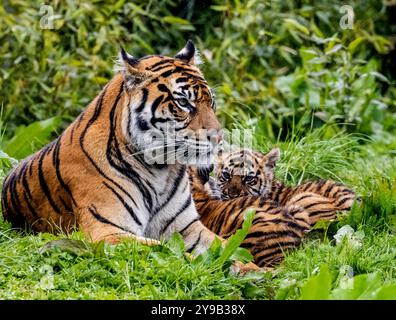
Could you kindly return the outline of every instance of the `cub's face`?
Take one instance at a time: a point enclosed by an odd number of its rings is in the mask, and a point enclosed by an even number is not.
[[[280,152],[277,147],[266,154],[262,154],[258,152],[245,149],[233,152],[223,156],[216,165],[215,174],[223,199],[229,199],[241,196],[262,196],[266,194],[270,191],[273,182],[275,165],[279,158]]]
[[[188,164],[193,164],[203,167],[208,167],[216,146],[221,138],[220,125],[215,115],[215,102],[213,94],[202,74],[195,63],[195,48],[190,40],[185,47],[174,58],[159,56],[147,56],[137,60],[122,51],[121,55],[124,65],[123,73],[125,86],[129,93],[128,121],[126,127],[132,141],[144,154],[146,161],[158,164],[172,164],[176,162]]]

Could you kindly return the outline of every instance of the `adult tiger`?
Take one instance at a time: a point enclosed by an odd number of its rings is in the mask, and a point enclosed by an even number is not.
[[[116,243],[123,237],[129,237],[148,244],[153,244],[177,231],[181,233],[186,243],[186,249],[198,253],[206,249],[215,236],[200,221],[192,199],[186,166],[177,161],[172,164],[146,161],[144,150],[157,150],[162,141],[152,140],[153,136],[166,137],[170,128],[184,136],[195,136],[201,149],[209,154],[213,147],[205,136],[197,134],[202,129],[220,130],[220,125],[215,115],[214,101],[210,88],[195,63],[195,46],[189,40],[186,45],[174,58],[154,55],[136,59],[121,49],[120,53],[121,69],[75,121],[54,141],[20,163],[5,179],[2,192],[2,204],[4,217],[16,227],[23,228],[28,225],[32,231],[41,232],[71,231],[76,225],[93,241],[103,240]],[[179,140],[176,147],[185,147],[187,151],[198,147]]]

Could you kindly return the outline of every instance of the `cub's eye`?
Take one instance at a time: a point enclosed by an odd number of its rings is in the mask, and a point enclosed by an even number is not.
[[[221,178],[225,181],[228,181],[230,179],[230,175],[227,171],[223,171],[221,174]]]
[[[244,182],[247,183],[255,183],[257,181],[257,177],[256,177],[252,175],[248,175],[250,176],[246,176],[244,179]]]
[[[184,98],[180,98],[176,100],[178,101],[177,102],[180,106],[185,107],[189,106],[189,102],[188,99]]]

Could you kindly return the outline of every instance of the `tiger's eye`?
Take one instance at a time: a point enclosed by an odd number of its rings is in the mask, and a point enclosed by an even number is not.
[[[255,176],[249,175],[250,176],[246,176],[244,180],[245,183],[255,183],[257,179]]]

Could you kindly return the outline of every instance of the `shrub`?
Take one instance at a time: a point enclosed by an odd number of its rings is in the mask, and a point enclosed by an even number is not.
[[[396,25],[391,23],[392,8],[374,0],[349,2],[355,11],[354,30],[342,30],[339,25],[341,1],[310,0],[278,1],[251,0],[247,1],[181,1],[162,0],[128,2],[123,0],[112,3],[105,1],[84,2],[76,0],[51,3],[54,12],[53,29],[42,29],[48,13],[38,0],[28,2],[17,0],[5,0],[0,5],[0,58],[0,94],[4,112],[3,120],[8,122],[6,136],[11,136],[18,125],[27,125],[34,121],[61,115],[64,127],[88,104],[113,74],[113,62],[121,45],[137,57],[152,53],[173,54],[191,37],[196,41],[207,63],[203,67],[210,84],[217,88],[220,115],[229,126],[233,117],[245,120],[256,117],[265,121],[268,136],[276,137],[281,127],[288,129],[294,119],[298,119],[307,111],[312,113],[317,126],[330,121],[341,124],[345,122],[356,124],[348,129],[371,134],[382,129],[391,130],[394,122],[395,100],[394,77],[391,73],[390,42],[387,37],[396,31]]]

